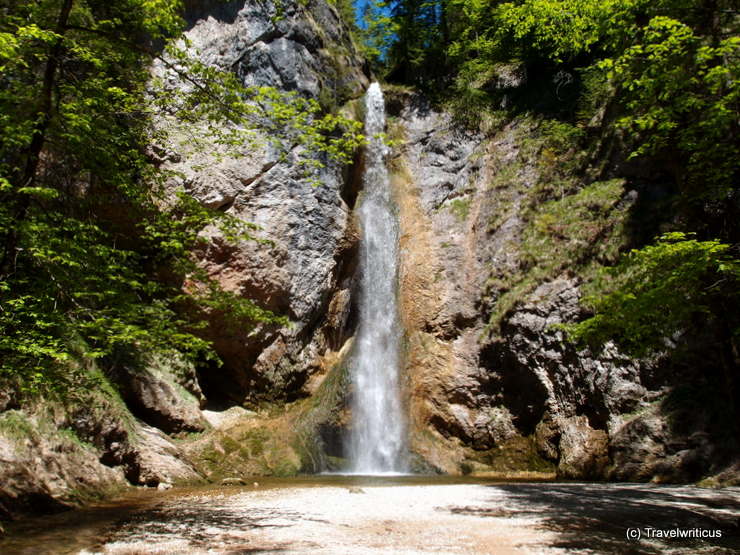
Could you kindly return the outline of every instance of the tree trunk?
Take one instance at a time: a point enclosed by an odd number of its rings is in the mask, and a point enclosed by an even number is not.
[[[60,36],[51,47],[44,69],[42,86],[39,97],[39,107],[35,115],[36,122],[31,141],[25,152],[26,162],[22,172],[17,175],[12,184],[15,190],[11,191],[10,195],[14,196],[13,219],[16,224],[22,221],[26,216],[30,202],[30,196],[17,190],[21,188],[32,186],[36,178],[40,162],[41,154],[45,144],[47,132],[52,119],[53,105],[53,95],[60,59],[64,51],[64,47],[61,38],[64,34],[74,2],[74,0],[63,0],[59,15],[56,22],[55,33]],[[18,226],[14,225],[7,233],[3,241],[4,245],[3,256],[0,262],[0,277],[5,277],[11,274],[15,265],[15,257],[18,239]]]
[[[44,145],[48,128],[52,118],[53,100],[53,91],[60,59],[64,49],[61,39],[57,39],[56,43],[52,46],[46,64],[40,98],[40,105],[37,114],[37,122],[32,139],[27,151],[26,164],[21,181],[23,187],[31,185],[35,178],[40,159],[40,155]],[[64,35],[74,0],[64,0],[57,21],[55,32],[60,37]]]

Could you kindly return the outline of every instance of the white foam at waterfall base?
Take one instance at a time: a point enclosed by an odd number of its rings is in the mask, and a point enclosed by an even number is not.
[[[390,194],[390,180],[385,161],[387,147],[380,135],[385,129],[385,111],[383,95],[379,85],[374,82],[368,89],[365,99],[366,112],[365,133],[368,139],[363,180],[363,192],[359,213],[362,232],[360,244],[360,278],[359,322],[354,354],[350,366],[353,384],[352,415],[353,419],[349,445],[349,473],[377,475],[381,474],[392,475],[406,472],[405,422],[400,395],[399,372],[399,352],[401,332],[399,321],[397,297],[398,253],[398,225],[395,207]]]

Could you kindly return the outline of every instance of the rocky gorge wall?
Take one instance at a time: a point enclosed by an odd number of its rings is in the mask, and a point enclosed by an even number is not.
[[[347,169],[331,162],[318,175],[319,187],[303,176],[304,170],[296,164],[297,152],[290,152],[285,160],[267,144],[252,145],[238,156],[216,161],[210,152],[187,156],[169,165],[184,176],[171,186],[181,188],[206,205],[226,212],[262,228],[256,236],[270,243],[245,241],[233,249],[216,233],[209,234],[209,248],[197,254],[208,274],[228,289],[290,319],[291,325],[278,329],[262,326],[247,335],[227,328],[217,314],[212,317],[208,335],[226,364],[216,377],[202,376],[212,398],[226,397],[231,404],[262,399],[291,399],[299,395],[308,377],[319,369],[319,358],[326,349],[338,350],[347,335],[343,329],[347,321],[352,257],[357,242],[348,204],[353,194]],[[333,6],[323,1],[309,2],[232,2],[223,7],[217,2],[197,4],[200,16],[186,34],[198,58],[211,65],[234,71],[245,85],[267,86],[317,100],[330,110],[362,95],[369,82],[349,34]]]
[[[737,449],[726,444],[728,429],[706,404],[686,402],[686,395],[701,396],[707,383],[707,366],[718,363],[709,355],[693,367],[666,354],[649,360],[630,360],[609,343],[599,354],[575,348],[556,325],[579,320],[586,314],[580,303],[584,281],[628,245],[631,221],[642,194],[638,177],[597,180],[562,170],[572,153],[556,149],[559,137],[534,117],[526,115],[495,121],[486,132],[469,132],[448,113],[437,111],[420,97],[397,90],[392,135],[400,144],[392,161],[402,227],[400,292],[407,334],[405,357],[413,449],[421,458],[420,464],[451,473],[536,471],[556,473],[559,478],[684,482],[719,475],[719,481],[737,481]]]
[[[505,118],[475,133],[413,93],[388,87],[386,91],[390,116],[388,134],[397,143],[389,160],[401,226],[399,292],[404,330],[403,373],[415,469],[450,473],[537,472],[579,479],[695,481],[715,474],[720,482],[737,481],[736,451],[723,451],[721,427],[706,406],[685,400],[703,387],[703,367],[681,367],[667,358],[633,361],[610,346],[600,354],[576,350],[554,325],[582,317],[582,285],[597,264],[610,263],[628,243],[629,219],[643,196],[638,179],[608,175],[598,179],[565,180],[563,168],[570,162],[536,117]],[[200,369],[154,356],[117,363],[100,383],[113,383],[65,405],[46,402],[22,407],[0,394],[0,520],[25,512],[56,510],[130,484],[167,487],[172,483],[202,481],[238,483],[250,475],[312,472],[342,467],[344,438],[351,423],[346,401],[351,388],[346,371],[355,323],[357,232],[353,212],[363,159],[359,153],[353,168],[328,163],[315,187],[296,164],[297,150],[282,158],[266,144],[255,143],[236,157],[218,157],[213,151],[190,152],[180,145],[166,145],[161,161],[181,175],[169,187],[186,191],[200,202],[261,226],[259,242],[247,241],[231,247],[215,230],[207,229],[208,247],[195,254],[204,269],[227,289],[289,318],[289,326],[234,330],[219,313],[209,313],[207,333],[225,365]],[[348,109],[370,84],[367,70],[335,8],[324,0],[239,1],[189,0],[188,37],[201,60],[234,71],[245,84],[270,86],[318,100],[326,109]],[[672,392],[692,386],[679,404]]]

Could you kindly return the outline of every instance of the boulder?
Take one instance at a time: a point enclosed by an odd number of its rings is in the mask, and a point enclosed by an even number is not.
[[[602,430],[595,430],[589,426],[588,419],[584,416],[576,416],[566,419],[561,425],[561,435],[559,445],[560,458],[557,470],[558,478],[573,479],[603,479],[609,460],[608,451],[608,438],[606,432]]]
[[[145,425],[141,425],[137,431],[136,439],[131,448],[132,455],[126,469],[126,476],[132,483],[146,486],[155,487],[161,483],[170,484],[174,482],[196,482],[201,481],[202,477],[191,463],[186,460],[181,450],[157,428]]]
[[[208,425],[201,412],[199,400],[178,383],[176,377],[169,368],[160,361],[144,368],[127,369],[118,380],[125,400],[134,414],[149,424],[157,427],[167,433],[173,434],[204,431]]]
[[[70,430],[60,432],[45,413],[29,415],[17,409],[0,414],[0,519],[10,519],[24,514],[53,513],[73,507],[83,500],[93,498],[103,492],[122,487],[125,483],[121,469],[114,469],[100,464],[98,451],[83,442]]]

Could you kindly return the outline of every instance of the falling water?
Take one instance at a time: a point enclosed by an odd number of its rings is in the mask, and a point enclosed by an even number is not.
[[[405,428],[399,389],[399,354],[400,332],[396,291],[398,243],[398,225],[390,194],[389,177],[385,162],[387,148],[379,134],[385,130],[385,106],[380,86],[374,82],[368,89],[365,100],[366,110],[365,132],[369,141],[366,151],[366,165],[363,180],[364,193],[359,212],[362,231],[360,260],[361,284],[359,308],[359,325],[355,353],[351,367],[354,389],[352,413],[353,422],[349,453],[352,473],[364,474],[397,473],[406,471],[404,442]]]

